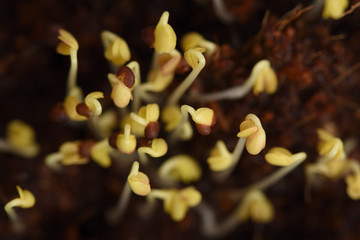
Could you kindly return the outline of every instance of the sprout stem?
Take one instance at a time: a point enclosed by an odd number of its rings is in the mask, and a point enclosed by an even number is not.
[[[6,140],[2,139],[0,139],[0,151],[5,152],[13,152],[13,148]]]
[[[270,175],[263,179],[249,186],[244,189],[239,191],[234,198],[241,198],[245,193],[250,191],[251,190],[264,190],[271,186],[280,180],[294,169],[303,162],[306,158],[303,157],[296,160],[290,164],[286,166],[279,169]]]
[[[70,52],[70,56],[71,64],[70,69],[68,77],[67,88],[67,93],[70,93],[71,90],[76,87],[76,81],[78,66],[77,54],[77,50],[73,49],[72,48]]]
[[[204,102],[222,100],[229,99],[227,100],[237,99],[241,98],[245,96],[250,92],[256,81],[256,78],[250,76],[243,85],[238,86],[234,87],[218,92],[211,93],[207,94],[198,94],[190,95],[187,100],[193,101]]]
[[[108,211],[106,215],[107,222],[112,225],[116,224],[123,216],[126,210],[130,200],[132,191],[129,184],[126,182],[124,188],[118,201],[116,206]]]
[[[231,165],[229,168],[222,172],[214,173],[215,180],[219,182],[224,182],[231,174],[234,170],[242,155],[244,148],[245,148],[246,138],[240,137],[242,138],[239,138],[234,150],[233,151],[231,159]]]
[[[103,139],[105,136],[105,135],[101,128],[100,129],[99,120],[98,116],[91,116],[88,121],[89,127],[95,136],[95,137],[99,139]]]
[[[193,114],[195,113],[195,109],[187,105],[182,105],[180,109],[181,109],[181,115],[182,113],[181,119],[178,125],[170,135],[169,138],[170,142],[174,142],[176,139],[180,138],[182,129],[184,126],[184,125],[188,119],[188,113]]]
[[[9,217],[11,222],[11,226],[14,232],[18,234],[20,234],[24,232],[25,230],[25,226],[23,222],[16,213],[13,209],[7,209],[6,211]]]
[[[211,207],[207,203],[203,202],[194,209],[199,213],[202,223],[202,230],[203,234],[207,237],[221,237],[228,233],[232,230],[239,225],[239,221],[238,212],[242,206],[241,201],[236,208],[223,222],[217,223],[215,218],[215,214]],[[304,157],[300,158],[289,165],[280,169],[276,171],[272,174],[260,181],[249,186],[244,189],[237,192],[232,197],[238,201],[240,201],[243,196],[250,191],[257,190],[264,190],[274,184],[281,179],[295,168],[306,159]]]
[[[167,106],[168,105],[176,105],[187,89],[188,89],[204,67],[206,62],[205,59],[199,51],[197,57],[198,61],[197,65],[193,68],[191,72],[186,78],[175,90],[171,95],[169,98]]]

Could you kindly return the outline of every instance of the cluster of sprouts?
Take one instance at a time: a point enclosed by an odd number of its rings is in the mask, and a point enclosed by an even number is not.
[[[145,79],[141,77],[140,64],[131,58],[131,51],[126,41],[121,37],[109,31],[102,31],[101,38],[104,48],[104,56],[109,62],[110,71],[106,76],[111,86],[111,92],[92,91],[84,97],[83,90],[77,84],[77,75],[78,67],[77,56],[79,45],[75,37],[63,28],[59,30],[59,44],[56,49],[59,54],[69,55],[71,62],[65,95],[61,105],[69,123],[87,123],[93,134],[93,139],[72,139],[61,144],[56,152],[48,154],[44,160],[47,167],[61,174],[66,166],[87,164],[90,160],[96,162],[100,167],[109,168],[114,161],[123,161],[129,164],[120,164],[128,173],[122,192],[117,203],[105,215],[109,224],[116,224],[124,216],[132,194],[144,197],[144,208],[149,212],[160,199],[163,203],[164,211],[176,222],[182,221],[189,210],[194,209],[200,217],[203,234],[210,237],[223,236],[240,224],[249,220],[261,224],[269,223],[276,217],[276,207],[264,192],[304,162],[307,156],[305,152],[292,153],[287,149],[280,146],[272,147],[267,153],[263,153],[267,143],[266,132],[262,125],[261,117],[249,112],[239,124],[238,140],[233,150],[229,151],[226,141],[219,139],[206,156],[206,161],[212,180],[225,184],[237,166],[245,149],[250,156],[263,155],[264,163],[280,168],[257,182],[233,192],[235,204],[234,211],[220,221],[216,219],[216,213],[196,184],[205,176],[199,160],[186,153],[172,155],[177,145],[193,138],[195,134],[206,136],[211,134],[216,118],[214,110],[204,105],[211,101],[242,98],[248,94],[276,94],[278,83],[277,75],[269,60],[262,59],[255,63],[249,76],[243,85],[216,92],[184,96],[199,75],[219,51],[219,47],[196,32],[187,33],[180,40],[182,52],[176,49],[177,35],[169,23],[169,14],[165,10],[155,28],[147,28],[143,33],[145,41],[154,51],[151,67]],[[321,177],[336,179],[344,178],[347,185],[347,194],[354,200],[360,199],[360,164],[356,160],[348,158],[342,140],[319,128],[318,158],[316,162],[307,164],[305,169],[307,182],[305,193],[309,201],[311,186]],[[31,127],[16,119],[8,125],[6,139],[0,139],[0,150],[31,158],[39,152],[39,145],[35,139],[35,132]],[[31,208],[35,203],[35,196],[28,190],[23,190],[18,186],[19,197],[5,204],[5,210],[13,224],[15,231],[22,232],[24,227],[13,207]],[[323,18],[338,18],[347,6],[344,1],[336,8],[333,1],[325,0]],[[168,87],[176,76],[176,68],[185,60],[190,73],[171,92]],[[112,100],[111,106],[105,106],[102,99],[108,95]],[[202,103],[201,107],[183,104],[184,99],[191,103]]]
[[[310,200],[311,185],[318,182],[321,178],[325,178],[333,180],[344,178],[347,186],[346,192],[351,199],[358,200],[360,199],[360,164],[357,160],[347,157],[347,155],[343,141],[339,138],[334,137],[332,134],[322,129],[318,129],[318,135],[320,140],[317,148],[319,156],[315,163],[308,164],[305,169],[307,180],[307,184],[305,190],[305,197]]]

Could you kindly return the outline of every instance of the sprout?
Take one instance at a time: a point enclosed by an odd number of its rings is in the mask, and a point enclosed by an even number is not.
[[[324,162],[318,161],[312,164],[308,164],[305,169],[306,174],[310,177],[310,175],[316,175],[316,174],[324,176],[330,179],[336,179],[342,176],[347,167],[349,163],[349,160],[345,159],[341,161],[326,161]]]
[[[103,131],[104,137],[105,137],[109,136],[114,128],[118,125],[116,112],[112,109],[110,109],[106,111],[100,116],[99,115],[98,124],[98,125],[101,130],[102,133]]]
[[[0,150],[13,153],[28,158],[34,157],[38,154],[40,149],[39,145],[36,141],[35,131],[31,126],[20,120],[13,120],[6,126],[6,136],[5,140],[0,138]]]
[[[165,11],[162,15],[155,29],[154,34],[155,40],[154,44],[155,50],[158,54],[167,53],[171,51],[175,48],[176,44],[176,35],[173,29],[168,23],[169,16],[169,12]]]
[[[328,19],[330,18],[335,19],[339,19],[343,17],[343,14],[345,10],[349,5],[349,0],[324,0],[324,7],[322,15],[323,19]]]
[[[247,95],[253,87],[253,95],[257,95],[261,92],[266,92],[269,94],[275,94],[277,87],[277,82],[278,82],[276,74],[272,68],[269,61],[265,59],[263,59],[256,64],[253,68],[251,73],[249,77],[243,85],[235,87],[225,90],[218,92],[207,94],[203,94],[191,95],[189,99],[199,101],[212,101],[228,99],[238,99],[243,97]]]
[[[165,180],[177,181],[181,181],[187,184],[188,183],[199,180],[202,174],[201,168],[197,161],[192,157],[188,155],[184,154],[180,154],[166,160],[160,167],[158,171],[159,176]]]
[[[276,74],[270,65],[270,62],[267,60],[260,60],[254,67],[250,76],[250,78],[255,78],[255,82],[253,90],[254,95],[258,95],[260,93],[265,91],[269,94],[273,94],[276,92],[277,88],[277,82],[278,82]]]
[[[130,124],[126,124],[124,128],[124,133],[116,134],[115,142],[115,146],[121,153],[128,154],[128,155],[134,152],[136,148],[136,143],[137,143],[135,135],[132,135],[131,132],[131,128]],[[111,139],[110,141],[110,145],[114,145],[111,143]]]
[[[115,224],[124,214],[129,202],[131,195],[131,191],[138,195],[143,196],[148,195],[151,191],[151,187],[149,182],[149,178],[143,172],[139,172],[139,162],[135,161],[132,166],[125,185],[122,192],[117,204],[114,208],[110,209],[107,213],[107,221],[111,224]]]
[[[60,170],[61,165],[80,165],[85,164],[89,162],[90,153],[90,149],[91,149],[94,143],[93,141],[75,141],[73,142],[66,142],[61,145],[58,152],[52,153],[46,156],[45,161],[46,165],[54,170]]]
[[[89,117],[92,116],[100,116],[102,112],[102,107],[98,99],[104,98],[104,94],[103,93],[99,91],[95,91],[95,92],[90,93],[86,96],[84,101],[85,105],[89,108],[91,113]]]
[[[238,209],[238,216],[240,221],[242,222],[246,221],[250,218],[253,222],[260,223],[267,223],[271,222],[274,218],[275,213],[274,212],[274,208],[271,202],[267,198],[263,192],[258,190],[252,190],[247,193],[244,198]]]
[[[306,153],[302,152],[294,154],[291,153],[291,152],[284,148],[280,147],[275,147],[271,149],[270,149],[268,153],[265,156],[266,161],[270,164],[277,166],[287,166],[292,163],[300,160],[304,160],[306,157]]]
[[[346,155],[344,151],[344,146],[342,140],[334,137],[334,136],[322,129],[318,129],[317,131],[320,141],[317,146],[320,157],[316,162],[312,164],[308,164],[305,169],[306,178],[305,193],[305,200],[309,201],[311,197],[310,194],[311,190],[311,186],[314,181],[314,177],[317,175],[325,176],[331,179],[335,179],[343,175],[346,170],[351,166],[354,161],[350,161],[346,159]]]
[[[111,98],[113,99],[114,103],[117,107],[122,108],[126,107],[133,98],[132,93],[132,87],[134,86],[135,80],[135,75],[133,71],[127,66],[123,66],[121,67],[120,67],[116,75],[111,73],[108,74],[108,79],[112,85],[113,89],[111,93]]]
[[[15,207],[26,208],[30,208],[34,206],[36,201],[35,197],[34,196],[30,191],[25,189],[23,190],[20,186],[16,186],[19,196],[19,198],[16,198],[10,201],[5,205],[4,209],[9,217],[12,223],[15,232],[19,233],[23,232],[24,228],[22,221],[21,221],[16,213],[13,208]]]
[[[359,200],[360,198],[360,172],[350,175],[348,175],[345,179],[347,186],[347,193],[350,198],[354,200]]]
[[[79,48],[78,42],[76,40],[72,34],[67,31],[63,29],[60,29],[58,39],[61,40],[56,49],[56,50],[59,54],[66,55],[70,55],[71,65],[68,77],[67,88],[67,92],[69,93],[75,86],[76,88],[76,78],[78,67],[77,56],[77,52]]]
[[[191,32],[184,35],[181,40],[181,46],[184,52],[192,48],[203,48],[207,51],[204,53],[208,56],[209,56],[213,55],[216,51],[217,49],[217,45],[214,43],[205,39],[202,35],[196,32]]]
[[[171,83],[173,81],[176,69],[181,60],[181,54],[175,49],[168,53],[164,53],[160,55],[155,53],[152,61],[152,65],[151,69],[148,74],[146,82],[135,87],[135,92],[136,94],[134,100],[134,110],[137,110],[140,103],[140,98],[148,102],[153,102],[158,99],[152,95],[147,92],[156,92],[156,93],[164,91]]]
[[[342,140],[338,138],[336,138],[329,133],[322,129],[318,129],[317,132],[320,139],[320,141],[317,147],[320,156],[324,157],[325,162],[326,161],[331,160],[344,160],[345,156],[343,144]]]
[[[70,90],[66,97],[64,101],[64,108],[65,112],[69,119],[73,120],[74,121],[84,121],[88,118],[83,115],[80,115],[77,110],[77,106],[82,102],[83,98],[82,90],[78,87],[75,86],[75,87]]]
[[[160,110],[158,104],[149,104],[140,108],[138,114],[134,113],[130,113],[130,117],[134,122],[138,123],[132,127],[142,128],[140,129],[134,130],[137,132],[143,132],[142,136],[144,136],[144,134],[147,139],[153,139],[157,137],[160,129],[159,126],[158,119],[160,114]]]
[[[188,89],[199,74],[202,69],[204,68],[206,61],[202,53],[199,51],[195,49],[188,49],[184,54],[185,59],[192,69],[191,73],[187,76],[185,80],[180,84],[170,96],[168,101],[168,105],[177,105],[177,104],[179,100],[186,91]]]
[[[155,55],[155,59],[153,61],[153,65],[148,75],[147,80],[141,87],[142,91],[145,92],[145,91],[160,92],[167,88],[172,81],[174,77],[175,71],[181,59],[181,54],[175,49],[170,52],[159,55]]]
[[[218,141],[215,147],[212,151],[207,161],[212,171],[226,171],[221,174],[217,176],[218,180],[225,180],[231,173],[241,157],[244,148],[246,143],[246,148],[249,153],[253,155],[257,154],[265,147],[266,137],[264,129],[263,129],[260,121],[256,115],[252,114],[248,114],[245,119],[240,125],[240,131],[237,135],[239,139],[232,153],[229,152],[225,145],[223,141]]]
[[[161,114],[161,120],[166,123],[165,128],[166,132],[170,132],[176,129],[176,127],[180,124],[182,117],[182,113],[180,107],[176,106],[177,105],[174,105],[170,106],[166,106],[162,109]],[[191,125],[189,121],[187,119],[179,131],[177,137],[182,140],[188,140],[192,138],[193,134],[193,130]]]
[[[204,107],[205,108],[200,108],[196,110],[190,106],[188,105],[182,105],[181,108],[182,115],[182,119],[187,119],[187,114],[188,112],[191,116],[196,125],[196,127],[199,133],[203,135],[209,135],[211,132],[211,128],[216,122],[216,117],[214,112],[212,109]],[[179,126],[183,124],[182,121]]]
[[[220,141],[217,141],[215,146],[211,151],[209,158],[207,159],[207,163],[208,163],[211,170],[214,171],[222,171],[228,169],[232,164],[232,153],[230,153],[226,147],[224,142],[222,140],[218,140]]]
[[[235,17],[234,16],[231,12],[227,10],[225,4],[224,5],[224,0],[212,0],[213,6],[214,6],[214,10],[216,15],[219,19],[221,21],[226,24],[230,24],[234,22],[235,21]]]
[[[139,147],[137,151],[138,151],[140,158],[142,158],[142,160],[146,162],[146,156],[144,155],[145,153],[151,156],[156,158],[164,156],[167,152],[168,148],[167,144],[165,140],[161,138],[156,138],[151,141],[151,145],[149,146],[145,146]]]
[[[127,181],[131,188],[134,193],[141,196],[145,196],[149,194],[151,191],[150,183],[149,182],[149,178],[144,173],[140,172],[139,171],[139,162],[135,161],[132,166],[130,173],[128,176],[128,180]]]
[[[131,54],[128,45],[124,39],[117,35],[109,31],[102,31],[101,33],[101,37],[103,45],[105,49],[104,55],[106,59],[116,66],[120,66],[124,64],[130,60],[131,56]]]
[[[300,158],[287,166],[281,168],[259,181],[243,189],[239,190],[235,193],[233,193],[233,199],[238,199],[245,198],[238,205],[235,211],[223,221],[216,225],[214,214],[211,208],[205,203],[199,206],[197,210],[198,210],[201,216],[203,224],[203,231],[207,236],[218,237],[225,235],[230,230],[236,227],[239,223],[239,221],[245,221],[250,218],[255,222],[262,223],[266,223],[272,220],[274,216],[274,211],[272,206],[263,193],[264,190],[272,186],[289,173],[305,160],[305,158]]]
[[[91,147],[90,152],[91,158],[99,165],[104,168],[106,168],[110,167],[111,163],[111,159],[109,155],[109,153],[111,150],[111,148],[109,144],[107,139],[105,139],[99,142],[98,142]]]
[[[82,92],[80,88],[74,87],[69,93],[65,99],[64,104],[64,109],[69,119],[76,121],[82,121],[99,116],[102,112],[102,107],[98,99],[104,98],[104,93],[97,91],[90,93],[85,97],[84,102],[82,102]]]
[[[164,209],[166,213],[170,214],[171,218],[175,221],[179,221],[183,220],[189,208],[197,205],[201,202],[202,198],[201,193],[193,187],[188,187],[181,190],[173,189],[162,189],[164,190],[157,189],[153,189],[148,197],[156,198],[164,200]]]
[[[245,119],[246,120],[242,122],[239,127],[241,131],[236,135],[241,138],[246,138],[246,148],[249,153],[253,155],[257,155],[262,149],[264,149],[266,142],[266,135],[264,130],[259,119],[256,115],[252,114],[248,114]]]

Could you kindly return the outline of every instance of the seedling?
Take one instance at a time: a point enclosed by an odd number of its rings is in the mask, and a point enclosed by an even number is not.
[[[87,153],[91,148],[93,144],[93,142],[87,142],[76,141],[72,142],[66,142],[61,145],[58,152],[52,153],[46,156],[45,159],[45,164],[50,168],[56,171],[58,171],[61,169],[61,165],[80,165],[88,163],[90,155],[86,154],[81,154],[83,153]],[[86,151],[80,151],[82,147],[86,147]]]
[[[111,97],[113,100],[115,105],[120,108],[125,108],[133,98],[132,93],[132,89],[135,83],[135,75],[133,71],[127,66],[124,66],[120,67],[116,75],[111,73],[108,74],[108,79],[113,88],[111,93]]]
[[[158,171],[159,176],[166,181],[181,182],[187,184],[199,180],[202,174],[201,168],[197,161],[192,157],[188,155],[184,154],[180,154],[166,160],[160,167]]]
[[[104,98],[104,94],[98,91],[90,93],[86,96],[83,103],[81,88],[74,87],[70,92],[65,99],[64,104],[64,109],[69,119],[76,121],[83,121],[89,119],[99,117],[102,112],[102,107],[98,99]]]
[[[158,54],[167,53],[171,51],[175,48],[176,44],[176,35],[172,27],[168,24],[169,16],[169,11],[164,11],[155,29],[154,34],[155,39],[154,40],[154,44],[155,50]]]
[[[280,147],[275,147],[271,149],[270,149],[268,153],[265,156],[266,161],[270,164],[276,166],[287,166],[294,162],[301,160],[306,158],[306,153],[302,152],[296,154],[292,154],[291,152],[284,148]]]
[[[25,229],[24,224],[16,213],[14,209],[14,207],[26,208],[30,208],[34,206],[36,201],[35,197],[34,196],[30,191],[25,189],[23,190],[20,186],[16,186],[19,196],[19,198],[16,198],[10,201],[5,205],[4,209],[11,221],[12,225],[13,228],[16,233],[22,233]]]
[[[135,161],[132,166],[125,185],[120,197],[116,206],[107,213],[107,219],[109,223],[114,224],[123,216],[128,205],[131,195],[131,191],[138,195],[143,196],[147,196],[151,192],[151,188],[148,176],[142,172],[139,171],[139,162]]]
[[[302,152],[294,155],[299,156],[297,160],[286,166],[281,168],[263,179],[239,191],[235,194],[232,195],[233,199],[239,199],[244,198],[238,205],[233,213],[229,215],[226,219],[219,223],[216,223],[214,211],[205,203],[200,205],[197,210],[201,216],[203,233],[207,236],[212,237],[221,237],[236,227],[240,223],[250,218],[255,222],[262,223],[266,223],[272,220],[274,216],[274,212],[272,204],[267,199],[263,193],[264,190],[272,186],[284,177],[305,160],[306,154]]]
[[[324,0],[324,4],[323,11],[322,15],[323,19],[330,19],[328,18],[337,19],[335,20],[342,18],[344,12],[349,5],[349,0]]]
[[[104,168],[107,168],[111,166],[111,159],[109,155],[111,148],[109,144],[108,139],[104,139],[94,144],[92,148],[91,146],[90,152],[91,158],[99,165]]]
[[[209,166],[212,171],[223,171],[229,168],[232,164],[232,153],[229,152],[225,144],[222,140],[218,140],[216,143],[215,147],[211,150],[209,158],[208,157],[207,162]]]
[[[167,105],[177,105],[178,102],[182,96],[191,85],[204,67],[206,62],[205,58],[201,52],[195,49],[188,49],[184,54],[184,56],[188,64],[191,66],[192,70],[191,72],[186,78],[175,90],[171,95],[167,101]]]
[[[324,159],[319,161],[341,160],[345,160],[345,156],[343,144],[342,140],[338,138],[336,138],[329,133],[321,129],[317,130],[320,141],[317,147],[320,156]]]
[[[124,133],[115,133],[115,140],[113,144],[112,141],[112,136],[111,136],[109,141],[111,145],[115,147],[122,153],[129,155],[133,153],[135,151],[137,142],[136,139],[135,135],[131,134],[131,128],[130,124],[126,124],[124,129]]]
[[[252,190],[245,195],[243,200],[237,210],[236,209],[240,222],[244,222],[250,219],[256,223],[260,223],[265,224],[270,222],[274,219],[275,213],[274,207],[262,191],[256,190]]]
[[[201,193],[193,187],[188,187],[181,190],[173,189],[153,189],[147,198],[156,198],[164,200],[164,208],[165,212],[169,214],[173,220],[178,222],[184,219],[186,213],[190,207],[194,207],[200,203],[202,199]]]
[[[310,194],[311,190],[311,186],[316,179],[315,178],[317,175],[326,177],[332,179],[336,179],[340,177],[345,173],[348,168],[350,162],[346,159],[346,155],[344,151],[344,145],[341,139],[333,136],[333,135],[322,129],[318,129],[317,132],[320,140],[317,146],[317,149],[320,156],[315,163],[308,164],[305,169],[306,178],[305,193],[305,200],[309,202],[311,197]]]
[[[6,127],[6,139],[0,139],[0,151],[9,152],[28,158],[32,158],[38,154],[40,149],[39,145],[36,141],[35,131],[31,126],[20,120],[12,120]]]
[[[165,140],[161,138],[157,138],[152,140],[150,145],[148,146],[143,146],[138,148],[138,152],[140,159],[143,163],[147,163],[147,159],[146,154],[150,155],[151,157],[158,158],[163,156],[167,153],[168,147],[168,146]]]
[[[184,35],[181,40],[181,49],[182,47],[183,51],[186,51],[192,48],[202,48],[205,50],[205,54],[206,56],[210,56],[214,54],[216,51],[218,47],[215,43],[212,42],[207,40],[200,34],[196,32],[191,32]]]
[[[66,55],[70,55],[71,64],[70,69],[68,76],[67,87],[67,93],[69,93],[76,85],[77,72],[78,68],[77,53],[79,46],[77,41],[73,35],[67,31],[63,29],[60,29],[58,39],[61,40],[56,49],[56,50],[59,54]]]
[[[170,106],[166,106],[162,109],[161,114],[161,120],[166,124],[164,129],[168,132],[175,130],[180,123],[182,118],[182,113],[180,108],[176,105],[172,105]],[[189,121],[187,119],[177,134],[178,139],[184,140],[188,140],[192,138],[193,134],[193,130],[191,125]]]
[[[240,159],[243,152],[245,145],[247,150],[250,154],[255,155],[259,154],[261,150],[265,147],[266,141],[266,135],[264,130],[259,119],[256,115],[252,114],[248,114],[243,122],[239,125],[240,131],[237,135],[239,139],[231,155],[230,160],[228,153],[230,154],[227,149],[224,143],[218,142],[214,152],[211,153],[215,154],[222,154],[221,158],[215,158],[217,162],[210,156],[208,162],[210,165],[216,163],[221,163],[221,167],[214,171],[225,171],[220,173],[216,175],[217,180],[224,181],[230,175]]]
[[[192,95],[188,98],[191,100],[202,101],[212,101],[230,99],[237,99],[242,98],[248,94],[251,90],[253,88],[254,95],[258,95],[260,93],[265,91],[269,94],[274,94],[276,91],[278,82],[277,77],[275,72],[270,65],[270,62],[265,59],[258,62],[253,68],[251,73],[249,77],[243,85],[224,90],[220,92],[210,93],[208,94]]]
[[[160,114],[160,110],[158,104],[148,104],[148,105],[141,107],[138,113],[139,114],[134,113],[130,113],[130,116],[131,120],[137,123],[137,125],[133,125],[133,128],[140,128],[142,129],[137,129],[134,131],[142,133],[141,135],[146,137],[148,139],[153,139],[157,137],[160,129],[159,126],[158,119]]]
[[[131,54],[128,45],[124,39],[114,33],[113,33],[109,31],[102,31],[101,34],[101,39],[105,50],[104,55],[106,59],[116,66],[120,66],[124,64],[130,60],[131,56]]]
[[[190,106],[188,105],[182,105],[181,108],[182,118],[179,124],[175,130],[174,130],[173,134],[179,135],[178,131],[180,131],[187,120],[188,118],[188,114],[190,114],[192,118],[196,125],[196,127],[199,133],[203,135],[209,135],[211,132],[211,128],[216,122],[216,118],[213,110],[209,108],[200,108],[196,110]]]

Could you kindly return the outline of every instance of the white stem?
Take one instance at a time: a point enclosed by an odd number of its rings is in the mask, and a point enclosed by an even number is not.
[[[223,222],[217,223],[215,219],[215,215],[212,209],[206,203],[202,203],[195,208],[200,215],[202,222],[202,230],[204,235],[208,237],[221,237],[228,233],[241,223],[238,217],[238,211],[242,206],[241,201],[236,208]],[[251,185],[243,190],[239,191],[236,197],[239,201],[247,192],[254,190],[263,190],[269,187],[278,181],[291,171],[306,159],[304,157],[303,159],[299,159],[291,164],[278,170],[269,176],[262,180],[256,183]]]
[[[126,181],[126,183],[119,199],[117,204],[115,208],[111,209],[107,212],[106,218],[108,223],[112,225],[116,224],[123,216],[127,208],[131,195],[132,191],[129,184]]]
[[[190,86],[199,74],[202,69],[204,68],[205,64],[205,59],[204,57],[200,57],[199,60],[198,64],[194,67],[192,71],[187,77],[175,90],[171,95],[169,98],[168,103],[168,105],[175,105],[177,104],[179,100]]]
[[[224,1],[225,0],[213,0],[214,9],[215,13],[220,20],[224,23],[229,24],[234,22],[234,17],[231,12],[228,11],[225,6]]]
[[[62,167],[60,163],[63,157],[63,154],[60,152],[54,152],[56,153],[52,153],[46,156],[45,160],[45,164],[50,168],[55,171],[61,171]]]
[[[0,139],[0,151],[3,152],[11,152],[13,151],[13,147],[4,139]]]
[[[239,225],[239,222],[236,211],[235,211],[224,221],[220,223],[217,223],[213,209],[212,209],[207,203],[203,202],[194,208],[195,212],[196,210],[200,215],[202,223],[202,232],[206,237],[211,238],[217,238],[222,237],[228,233],[237,226]]]
[[[132,110],[132,112],[137,112],[139,109],[141,104],[141,100],[143,93],[143,91],[142,91],[140,83],[134,87],[133,92]]]
[[[70,54],[71,64],[70,69],[68,77],[67,88],[67,93],[70,93],[71,90],[76,87],[76,82],[78,66],[77,53],[77,51],[73,49],[70,50]]]
[[[181,115],[182,113],[181,119],[179,123],[172,133],[170,134],[169,139],[170,142],[175,142],[175,140],[181,138],[180,135],[181,137],[182,128],[183,128],[185,124],[188,119],[188,113],[193,114],[195,113],[195,109],[187,105],[182,105],[180,109],[181,109]]]
[[[234,170],[241,157],[245,146],[246,140],[246,138],[239,138],[239,139],[232,154],[231,161],[231,166],[227,169],[221,172],[216,172],[213,174],[216,181],[219,182],[224,182],[231,174]]]
[[[138,156],[141,163],[145,165],[148,165],[149,161],[148,157],[145,152],[139,151],[138,149],[137,153],[138,151]]]
[[[15,233],[20,234],[24,233],[25,229],[25,226],[23,222],[15,212],[11,215],[9,215],[11,222],[12,228]]]
[[[245,193],[251,190],[260,190],[262,191],[266,189],[274,184],[280,180],[294,169],[306,159],[307,158],[300,158],[287,166],[286,166],[279,169],[270,175],[256,183],[255,183],[244,189],[239,191],[238,196],[239,197],[243,196]]]
[[[250,92],[256,81],[256,78],[250,76],[243,85],[230,88],[219,92],[209,93],[210,94],[190,95],[188,98],[189,100],[203,102],[209,101],[213,101],[229,99],[229,100],[241,98],[245,96]]]
[[[88,121],[89,127],[95,136],[95,137],[99,139],[103,139],[105,136],[105,135],[101,128],[99,124],[99,118],[96,116],[91,116]]]
[[[241,157],[245,146],[246,140],[246,138],[239,138],[239,139],[232,154],[232,160],[231,158],[232,166],[238,165],[237,164],[238,162]]]

